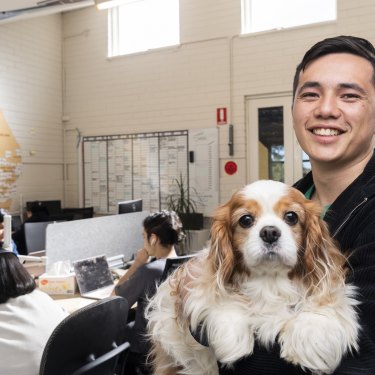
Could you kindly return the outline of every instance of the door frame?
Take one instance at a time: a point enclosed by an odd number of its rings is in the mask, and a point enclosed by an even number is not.
[[[299,145],[293,129],[292,114],[292,91],[285,92],[251,95],[245,96],[245,118],[246,140],[247,147],[246,151],[247,169],[247,183],[253,182],[259,179],[259,139],[258,124],[257,109],[261,107],[278,107],[282,106],[284,110],[283,114],[284,122],[283,127],[285,154],[284,175],[285,173],[285,183],[291,185],[302,177],[302,150]]]

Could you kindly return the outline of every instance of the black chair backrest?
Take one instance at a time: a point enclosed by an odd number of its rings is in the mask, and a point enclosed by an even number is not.
[[[168,276],[182,264],[197,255],[193,254],[189,254],[191,255],[186,255],[173,258],[167,258],[166,260],[166,264],[162,275],[160,281],[160,283],[166,280]]]
[[[82,374],[99,375],[110,375],[122,373],[129,344],[126,340],[126,327],[129,308],[127,300],[121,297],[110,297],[93,303],[78,310],[67,317],[57,326],[51,335],[45,347],[42,357],[39,375],[78,375]]]

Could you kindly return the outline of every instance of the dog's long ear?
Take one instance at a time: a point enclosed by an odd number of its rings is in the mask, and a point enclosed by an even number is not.
[[[309,294],[319,292],[324,293],[328,293],[331,288],[339,283],[343,283],[345,278],[344,270],[344,266],[346,262],[346,258],[337,247],[337,245],[330,235],[327,225],[320,217],[321,209],[313,202],[307,201],[304,203],[306,211],[306,218],[303,233],[302,247],[300,250],[300,259],[304,264],[299,269],[304,284]]]
[[[234,268],[234,255],[232,245],[231,213],[231,202],[228,202],[217,209],[214,215],[211,230],[211,234],[209,256],[212,262],[213,270],[216,274],[218,283],[222,286],[231,280]]]

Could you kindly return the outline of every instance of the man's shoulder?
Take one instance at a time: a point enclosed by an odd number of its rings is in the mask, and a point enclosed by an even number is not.
[[[142,268],[144,273],[148,272],[147,273],[157,274],[162,273],[165,267],[166,261],[166,259],[162,258],[164,259],[158,259],[145,264]]]
[[[313,179],[312,172],[309,172],[302,178],[293,184],[293,187],[304,193],[312,186],[314,182]]]

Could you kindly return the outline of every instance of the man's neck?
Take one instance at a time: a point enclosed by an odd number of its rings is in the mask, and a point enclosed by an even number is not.
[[[171,246],[162,247],[164,246],[159,246],[155,253],[155,255],[157,259],[164,258],[176,257],[177,255],[175,251],[175,249],[173,245],[169,245]]]
[[[312,169],[313,173],[315,190],[311,199],[317,202],[323,207],[332,204],[343,191],[362,173],[365,167],[372,156],[372,152],[360,161],[350,166],[347,165],[343,166],[331,166],[312,162]]]

